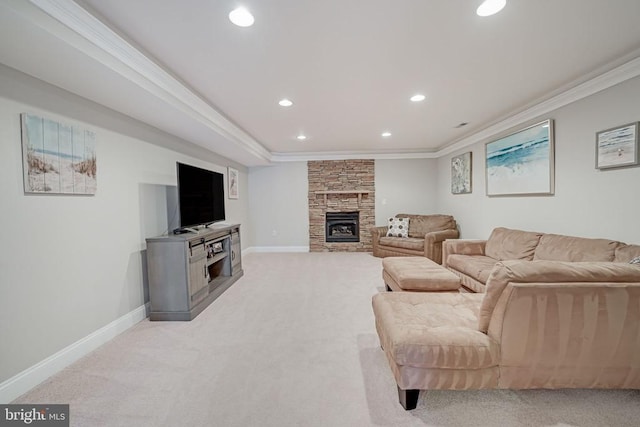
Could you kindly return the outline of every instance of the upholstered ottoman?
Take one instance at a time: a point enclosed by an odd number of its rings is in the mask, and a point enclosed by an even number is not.
[[[388,290],[399,291],[416,291],[445,292],[457,291],[460,287],[460,278],[455,274],[430,259],[423,257],[389,257],[382,260],[383,270],[383,278]]]
[[[383,349],[397,384],[400,403],[406,410],[416,408],[419,390],[437,389],[456,390],[497,388],[500,345],[484,333],[478,330],[478,318],[481,304],[484,294],[466,293],[383,292],[375,295],[372,300],[376,329]]]

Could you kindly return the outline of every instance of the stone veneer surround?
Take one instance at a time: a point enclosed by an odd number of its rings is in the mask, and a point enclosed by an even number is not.
[[[371,237],[369,229],[375,225],[375,160],[332,160],[330,161],[308,161],[308,173],[309,191],[308,195],[309,217],[309,240],[311,252],[337,252],[341,251],[356,252],[365,252],[372,251]],[[341,212],[360,211],[360,242],[325,242],[325,213],[329,212]],[[362,193],[328,194],[321,194],[329,191],[358,191]]]

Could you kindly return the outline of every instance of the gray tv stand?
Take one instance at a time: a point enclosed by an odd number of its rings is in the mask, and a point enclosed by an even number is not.
[[[188,321],[193,319],[243,275],[241,260],[240,224],[219,226],[215,225],[184,234],[163,236],[147,239],[147,266],[151,309],[150,320]]]

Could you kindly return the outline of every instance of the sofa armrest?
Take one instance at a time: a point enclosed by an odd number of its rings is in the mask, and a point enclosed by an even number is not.
[[[385,237],[388,230],[388,226],[379,226],[377,227],[371,227],[370,229],[372,241],[372,250],[374,256],[380,256],[378,253],[379,241],[380,237]]]
[[[443,253],[442,264],[447,268],[447,260],[448,256],[453,254],[468,255],[485,255],[486,240],[454,239],[444,241],[442,249]]]
[[[425,234],[425,243],[432,243],[441,242],[448,239],[457,239],[459,236],[459,231],[456,229],[448,229],[444,230],[431,232]]]
[[[539,283],[552,285],[578,283],[608,284],[627,283],[640,284],[640,267],[625,263],[603,262],[578,262],[507,260],[498,262],[492,271],[486,284],[486,293],[482,303],[479,315],[479,330],[487,332],[494,309],[508,284],[513,283]]]
[[[370,229],[372,236],[373,237],[377,237],[377,238],[386,236],[386,234],[388,230],[388,226],[378,226],[376,227],[371,227]]]
[[[443,244],[442,242],[448,239],[456,239],[459,235],[459,231],[456,229],[448,229],[446,230],[434,231],[425,234],[424,243],[424,256],[440,264],[443,262]]]

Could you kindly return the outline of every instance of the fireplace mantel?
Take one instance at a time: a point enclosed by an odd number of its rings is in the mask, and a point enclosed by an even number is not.
[[[326,206],[328,195],[333,194],[343,194],[345,195],[350,194],[357,195],[358,201],[358,206],[360,206],[363,194],[368,194],[372,192],[367,190],[327,190],[323,191],[315,191],[315,195],[324,195],[324,202]]]

